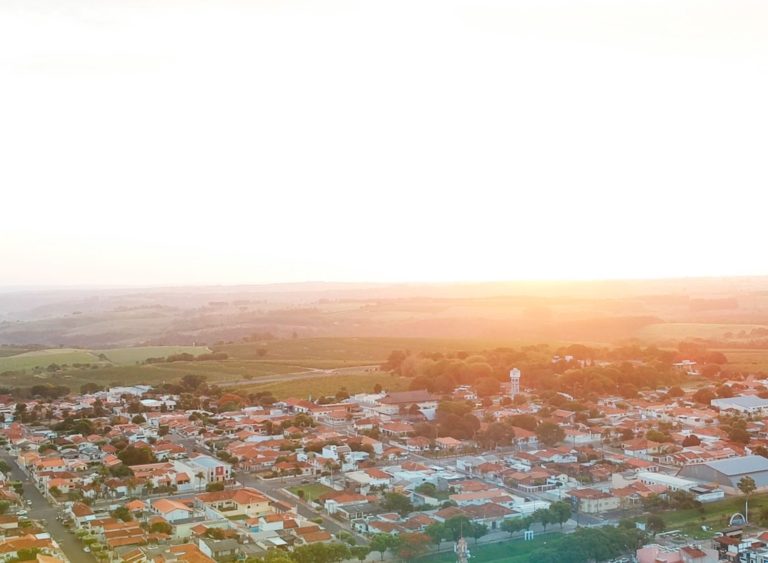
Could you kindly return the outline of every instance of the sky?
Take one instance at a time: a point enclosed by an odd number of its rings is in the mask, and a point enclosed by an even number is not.
[[[763,258],[768,142],[768,4],[762,0],[183,0],[4,0],[0,14],[0,286],[226,284],[305,281],[461,281],[634,278],[768,274],[768,262]]]

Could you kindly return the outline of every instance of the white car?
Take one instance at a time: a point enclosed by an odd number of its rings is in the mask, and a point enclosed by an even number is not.
[[[87,546],[86,545],[83,549],[84,552],[86,553],[90,553],[91,551],[91,549]]]

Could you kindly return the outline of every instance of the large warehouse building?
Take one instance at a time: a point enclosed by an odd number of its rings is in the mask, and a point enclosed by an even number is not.
[[[738,492],[737,484],[742,477],[748,476],[755,480],[758,490],[764,489],[768,491],[768,459],[761,456],[751,455],[749,456],[736,457],[700,464],[685,466],[678,473],[679,477],[688,478],[707,483],[718,483],[727,491],[733,493]]]

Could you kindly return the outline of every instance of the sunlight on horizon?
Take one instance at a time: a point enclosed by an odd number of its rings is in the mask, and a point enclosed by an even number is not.
[[[762,201],[768,175],[763,161],[768,151],[767,5],[753,1],[671,2],[417,0],[409,2],[138,2],[80,0],[63,6],[48,0],[13,0],[0,6],[0,81],[3,85],[0,244],[0,285],[52,285],[227,284],[290,281],[451,281],[637,278],[768,274],[754,246],[764,239]]]

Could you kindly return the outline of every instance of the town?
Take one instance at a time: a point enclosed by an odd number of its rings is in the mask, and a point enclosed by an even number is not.
[[[0,553],[3,561],[188,562],[224,561],[291,562],[388,560],[468,561],[475,550],[502,549],[531,561],[756,562],[768,560],[768,506],[759,495],[768,489],[768,381],[753,376],[716,380],[717,363],[700,366],[694,358],[717,362],[720,356],[698,349],[698,356],[636,349],[637,359],[605,359],[629,354],[625,349],[602,354],[575,344],[550,360],[557,378],[536,377],[512,366],[504,382],[491,375],[515,353],[505,350],[445,357],[394,351],[378,370],[411,376],[411,390],[389,392],[380,385],[366,393],[316,397],[275,398],[207,385],[204,375],[186,375],[173,384],[118,386],[84,385],[79,394],[39,393],[22,400],[10,394],[0,396],[2,423]],[[651,385],[634,386],[628,382],[642,374]],[[595,393],[601,385],[617,393]],[[648,375],[652,365],[658,381]]]

